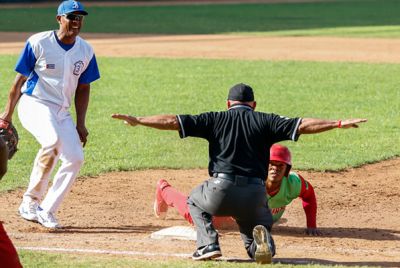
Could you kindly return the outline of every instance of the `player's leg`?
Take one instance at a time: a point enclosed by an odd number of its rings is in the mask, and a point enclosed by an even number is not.
[[[20,100],[18,108],[18,113],[20,121],[24,128],[28,130],[36,139],[40,143],[41,147],[34,161],[33,168],[31,173],[28,187],[23,197],[23,201],[19,209],[21,216],[28,220],[37,220],[36,211],[39,203],[47,189],[50,176],[58,159],[61,144],[58,135],[58,125],[55,113],[55,109],[37,101],[31,97],[23,95]]]
[[[39,213],[42,215],[51,217],[50,221],[55,220],[55,222],[50,222],[48,227],[52,228],[53,225],[55,228],[59,227],[58,223],[54,216],[59,207],[66,195],[70,190],[79,172],[84,160],[84,156],[82,147],[78,133],[70,115],[68,114],[60,123],[60,130],[59,135],[61,142],[61,150],[60,155],[61,165],[54,177],[53,183],[48,192],[41,205],[43,212]]]
[[[163,194],[163,190],[168,187],[169,189],[170,185],[165,179],[161,179],[156,183],[155,199],[153,204],[153,208],[154,214],[157,218],[161,219],[165,219],[168,209],[168,205],[164,199]]]
[[[166,180],[162,179],[157,182],[156,199],[154,205],[154,210],[156,217],[161,218],[161,219],[165,218],[168,207],[175,207],[180,215],[186,219],[191,225],[193,222],[189,212],[189,208],[187,204],[187,200],[188,196],[178,191],[174,188],[166,181]]]

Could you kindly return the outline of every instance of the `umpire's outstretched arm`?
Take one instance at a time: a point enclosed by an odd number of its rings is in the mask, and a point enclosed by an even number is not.
[[[357,119],[335,120],[330,120],[311,118],[303,118],[298,128],[298,134],[311,134],[318,133],[330,130],[336,128],[358,128],[358,124],[361,123],[367,122],[367,119]]]
[[[330,130],[336,128],[358,128],[358,124],[361,123],[367,122],[367,119],[357,119],[335,120],[331,120],[312,118],[303,118],[298,128],[298,134],[311,134],[318,133]],[[158,115],[141,117],[137,117],[124,114],[113,114],[111,118],[117,119],[124,120],[125,124],[132,126],[142,125],[145,126],[163,130],[180,130],[180,126],[176,115]]]
[[[142,125],[148,127],[154,128],[162,130],[180,130],[180,126],[177,118],[176,115],[158,115],[142,117],[138,117],[122,114],[114,114],[113,113],[112,118],[117,119],[124,120],[125,124],[132,126]]]

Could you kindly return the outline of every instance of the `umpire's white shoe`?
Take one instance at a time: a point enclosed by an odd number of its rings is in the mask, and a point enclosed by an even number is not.
[[[58,222],[56,218],[53,213],[44,211],[39,207],[37,211],[37,219],[40,224],[47,228],[53,229],[62,228],[60,224]]]
[[[31,221],[37,221],[37,213],[38,203],[34,201],[23,201],[20,206],[19,209],[19,214],[25,219]]]
[[[265,227],[261,225],[256,225],[253,230],[253,234],[254,240],[256,244],[255,259],[256,262],[262,264],[268,264],[272,263],[272,254],[270,249],[268,245],[270,244],[269,237],[270,237],[268,231]]]

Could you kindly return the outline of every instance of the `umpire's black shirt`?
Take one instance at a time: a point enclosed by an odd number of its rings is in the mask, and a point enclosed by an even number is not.
[[[297,129],[301,121],[301,118],[291,118],[283,117],[278,115],[259,112],[254,111],[251,107],[244,105],[234,105],[228,111],[218,112],[209,112],[196,115],[177,115],[180,126],[180,137],[183,138],[191,136],[203,138],[209,141],[209,165],[208,169],[211,177],[215,173],[223,173],[253,177],[258,177],[264,179],[267,177],[267,168],[269,161],[269,152],[271,145],[277,142],[285,140],[298,140]]]

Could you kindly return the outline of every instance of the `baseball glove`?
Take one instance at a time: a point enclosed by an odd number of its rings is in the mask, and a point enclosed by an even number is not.
[[[8,159],[11,159],[17,150],[18,140],[19,142],[19,137],[17,131],[11,122],[9,122],[0,118],[0,138],[2,138],[6,144],[8,148]]]

